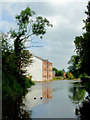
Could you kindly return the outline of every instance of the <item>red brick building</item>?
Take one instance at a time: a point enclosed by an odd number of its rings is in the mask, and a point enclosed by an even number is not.
[[[52,67],[52,63],[47,60],[43,60],[42,63],[42,80],[52,80],[53,74]]]

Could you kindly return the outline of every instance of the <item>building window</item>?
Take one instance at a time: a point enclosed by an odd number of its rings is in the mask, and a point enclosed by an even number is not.
[[[43,68],[43,71],[47,71],[47,69],[45,68]]]
[[[44,80],[46,78],[48,77],[45,75],[43,75]]]

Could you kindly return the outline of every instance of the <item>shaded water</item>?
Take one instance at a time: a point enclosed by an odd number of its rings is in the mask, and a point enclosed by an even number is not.
[[[89,96],[83,87],[82,88],[79,82],[68,80],[60,80],[56,81],[57,80],[50,82],[44,82],[36,83],[36,85],[31,87],[24,99],[23,102],[25,105],[24,109],[29,113],[30,113],[31,118],[77,118],[79,114],[79,109],[78,109],[81,104],[81,102],[86,98],[84,97]]]

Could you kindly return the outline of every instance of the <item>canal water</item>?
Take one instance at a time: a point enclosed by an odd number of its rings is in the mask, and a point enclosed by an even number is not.
[[[31,118],[77,118],[77,110],[79,106],[80,106],[82,102],[87,96],[88,95],[84,88],[81,86],[79,81],[65,80],[54,80],[56,81],[46,82],[41,82],[37,83],[29,89],[27,94],[24,99],[23,102],[25,104],[24,109],[29,113]]]

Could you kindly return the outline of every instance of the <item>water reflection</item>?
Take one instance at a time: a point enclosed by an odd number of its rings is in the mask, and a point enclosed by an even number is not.
[[[70,85],[71,87],[70,82],[71,81],[55,81],[51,82],[38,83],[31,89],[31,93],[28,95],[31,97],[29,98],[27,95],[28,101],[29,101],[28,103],[26,100],[27,105],[28,105],[30,110],[32,111],[31,118],[76,118],[74,112],[73,113],[74,107],[75,106],[71,103],[69,98],[68,97],[68,92],[69,94],[68,89]],[[30,106],[29,106],[29,102],[32,102],[34,103],[32,107],[31,109],[31,103]],[[29,99],[32,98],[33,98],[34,95],[36,98],[36,100],[32,99]],[[39,98],[42,97],[42,99]],[[42,94],[39,93],[41,92]],[[67,109],[68,107],[68,111]]]
[[[81,88],[80,82],[75,82],[71,85],[73,86],[69,88],[69,92],[71,93],[69,96],[69,97],[72,101],[72,103],[78,104],[84,99],[85,95],[85,90],[82,86]]]
[[[79,82],[72,81],[72,84],[71,81],[63,80],[65,81],[56,81],[50,82],[36,83],[36,85],[31,87],[31,88],[27,95],[26,96],[26,101],[24,102],[26,107],[25,109],[28,111],[30,111],[33,113],[30,113],[31,118],[64,118],[77,118],[77,117],[81,119],[82,120],[80,116],[85,116],[86,114],[84,110],[85,110],[87,111],[87,107],[89,107],[90,107],[90,100],[87,96],[86,98],[86,93],[85,89],[81,86]],[[84,114],[83,115],[83,110],[84,112]],[[35,97],[36,99],[33,98]],[[69,88],[69,92],[68,90]],[[89,108],[88,109],[90,110]]]
[[[81,104],[80,106],[76,108],[76,115],[78,116],[79,120],[90,120],[90,93]]]
[[[30,115],[31,114],[26,111],[27,110],[22,109],[22,106],[24,106],[24,104],[22,104],[22,100],[20,99],[21,100],[17,103],[16,104],[13,100],[12,102],[10,99],[5,101],[4,99],[2,102],[2,120],[26,120],[28,117],[28,120],[31,120]]]
[[[90,96],[89,92],[87,96],[85,96],[86,91],[83,86],[80,85],[80,83],[75,82],[77,83],[73,83],[72,87],[69,88],[69,92],[71,93],[69,96],[69,97],[72,101],[75,105],[76,103],[75,113],[79,120],[89,120],[90,118]]]
[[[42,90],[42,98],[52,98],[52,91],[51,84],[49,83],[43,83]]]
[[[41,102],[46,103],[48,103],[48,99],[52,99],[52,90],[51,83],[49,82],[45,83],[45,81],[42,85],[42,95],[43,101]]]

